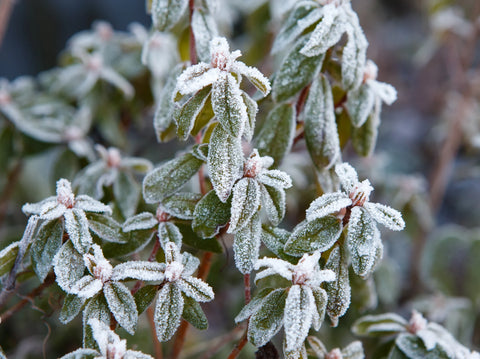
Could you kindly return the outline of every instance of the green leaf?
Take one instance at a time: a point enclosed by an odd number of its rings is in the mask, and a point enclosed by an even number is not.
[[[192,176],[197,173],[203,162],[190,153],[186,153],[177,158],[174,159],[167,162],[146,175],[143,182],[143,192],[146,203],[153,203],[160,202],[165,198],[177,192],[185,183],[189,181]]]
[[[285,253],[284,247],[291,235],[289,231],[279,228],[263,225],[262,228],[261,239],[268,249],[281,259],[286,260],[290,262],[297,263],[298,258]]]
[[[402,334],[397,337],[395,342],[397,347],[410,359],[451,359],[456,358],[456,356],[452,356],[447,353],[442,347],[437,344],[432,350],[427,350],[424,345],[421,339],[411,334]]]
[[[166,283],[159,293],[155,310],[154,318],[157,336],[160,342],[168,341],[174,334],[180,323],[181,316],[183,312],[184,300],[180,289],[171,283]]]
[[[177,134],[180,139],[184,141],[186,140],[194,127],[195,122],[202,109],[205,105],[208,97],[210,95],[211,87],[207,86],[196,93],[190,98],[180,107],[176,107],[173,114],[174,119],[177,125]]]
[[[143,212],[127,219],[122,226],[122,230],[125,232],[140,230],[151,229],[158,225],[158,221],[156,217],[152,214],[148,212]]]
[[[54,266],[54,270],[56,277],[56,281],[61,288],[66,292],[69,292],[72,286],[83,277],[85,266],[82,255],[76,251],[71,241],[67,241],[62,246],[54,258],[53,262]]]
[[[388,336],[406,331],[408,323],[404,318],[394,313],[384,313],[386,314],[374,315],[368,315],[360,318],[355,321],[352,327],[352,330],[355,335],[362,336]]]
[[[279,331],[283,324],[285,303],[288,292],[284,289],[276,289],[267,296],[262,302],[255,314],[252,315],[249,322],[248,333],[248,338],[251,343],[258,347],[262,346],[265,344]]]
[[[296,125],[296,112],[293,105],[284,103],[277,105],[270,111],[261,128],[255,141],[256,147],[261,155],[262,156],[271,156],[274,160],[275,166],[279,165],[286,154],[290,152],[294,140]]]
[[[255,100],[254,100],[246,93],[242,90],[242,97],[247,109],[248,120],[245,124],[245,129],[243,135],[247,141],[251,142],[252,138],[254,134],[256,118],[256,115],[258,111],[258,106]]]
[[[285,314],[284,325],[286,346],[287,350],[294,350],[301,347],[307,336],[312,322],[313,313],[315,309],[315,301],[310,287],[305,285],[300,285],[294,284],[289,290],[285,305]]]
[[[148,308],[155,298],[158,290],[158,286],[156,285],[146,285],[141,288],[134,294],[134,298],[137,310],[139,315],[145,311]]]
[[[219,229],[227,224],[230,218],[230,202],[224,203],[217,197],[214,190],[209,191],[197,204],[194,211],[194,218],[192,224],[193,229],[201,238],[210,238],[215,236],[219,231]]]
[[[107,258],[115,257],[119,257],[127,255],[138,252],[142,249],[149,243],[153,236],[154,231],[150,229],[143,230],[138,230],[129,232],[124,234],[124,235],[127,240],[125,244],[118,243],[114,243],[106,242],[102,247],[104,254]]]
[[[374,106],[375,98],[374,92],[373,92],[368,84],[363,84],[355,91],[350,91],[347,98],[346,107],[352,123],[354,127],[358,128],[362,126],[366,122],[368,117]]]
[[[285,213],[286,208],[286,204],[285,191],[282,189],[278,189],[272,186],[264,185],[263,184],[260,186],[262,198],[262,205],[266,213],[268,218],[272,225],[276,226],[283,220]]]
[[[70,239],[74,246],[77,251],[82,254],[87,252],[93,242],[89,230],[89,226],[87,218],[84,211],[76,208],[72,208],[71,210],[67,209],[64,214],[65,224],[65,229],[68,234]]]
[[[103,240],[108,242],[119,243],[126,243],[127,239],[125,235],[122,230],[122,226],[116,221],[112,217],[96,213],[91,212],[86,214],[88,221],[89,228],[99,237]]]
[[[165,248],[166,243],[171,242],[175,243],[177,246],[181,246],[182,240],[182,235],[178,227],[174,224],[170,222],[160,222],[158,228],[158,238],[163,248]]]
[[[176,217],[181,219],[190,220],[194,218],[194,211],[197,204],[202,197],[200,194],[192,193],[177,193],[173,195],[164,199],[161,204],[163,210],[172,216]]]
[[[72,320],[79,314],[83,307],[85,303],[85,298],[81,298],[75,295],[71,294],[67,294],[64,301],[59,317],[60,322],[64,324],[68,323]]]
[[[258,211],[260,202],[260,185],[254,178],[245,177],[238,181],[235,185],[233,189],[232,204],[231,209],[230,224],[228,229],[228,233],[234,233],[245,226],[250,220],[254,214]]]
[[[249,318],[253,314],[257,312],[262,303],[264,298],[272,292],[275,288],[264,288],[254,296],[248,304],[246,304],[235,318],[235,323],[239,323]]]
[[[311,157],[317,169],[321,170],[332,165],[340,158],[341,152],[336,122],[332,91],[329,81],[325,76],[321,75],[313,81],[308,95],[302,117],[305,123],[304,127],[306,144]]]
[[[20,241],[18,241],[11,243],[11,244],[0,251],[0,276],[1,276],[9,272],[13,268],[19,249]]]
[[[104,283],[103,291],[110,310],[118,323],[129,333],[133,335],[136,329],[138,317],[138,314],[135,301],[130,291],[124,284],[113,281]]]
[[[333,271],[336,277],[335,281],[324,283],[324,287],[328,295],[327,312],[332,322],[333,326],[336,326],[338,322],[338,318],[345,314],[350,305],[351,291],[349,276],[347,256],[343,247],[336,245],[330,253],[330,254],[324,269],[329,269]]]
[[[245,125],[248,119],[246,104],[243,101],[242,93],[239,87],[237,80],[229,73],[222,73],[218,76],[225,76],[225,78],[217,80],[213,85],[212,90],[212,107],[217,119],[228,135],[238,138],[242,135]]]
[[[325,55],[321,54],[313,57],[308,57],[300,53],[300,51],[309,39],[308,35],[302,37],[296,42],[294,47],[290,51],[283,60],[277,73],[273,85],[272,94],[275,101],[278,102],[284,102],[297,94],[311,82],[321,68]]]
[[[234,137],[228,134],[221,126],[217,125],[213,131],[210,141],[208,155],[208,160],[207,164],[213,186],[215,191],[222,202],[226,202],[229,196],[234,183],[239,176],[239,171],[240,167],[243,163],[243,154],[239,137]]]
[[[314,297],[316,309],[318,316],[316,320],[314,315],[314,319],[313,324],[315,330],[318,331],[320,328],[325,316],[327,304],[328,302],[328,295],[325,290],[319,287],[312,287],[312,293]]]
[[[191,24],[193,32],[195,39],[196,50],[200,61],[206,62],[210,62],[210,49],[209,45],[211,40],[219,34],[217,29],[216,22],[211,12],[200,7],[195,7],[192,15]]]
[[[259,213],[257,212],[244,227],[235,233],[233,248],[234,252],[234,257],[236,266],[242,274],[249,274],[253,269],[254,265],[258,258],[259,254],[259,250],[261,242],[260,238],[261,234],[261,221]]]
[[[120,171],[119,172],[113,184],[113,189],[115,200],[119,207],[121,211],[124,218],[132,217],[136,212],[140,197],[141,192],[139,184],[135,180],[131,174]]]
[[[338,239],[342,231],[342,225],[340,220],[333,216],[326,216],[309,222],[305,221],[302,222],[296,226],[285,246],[285,252],[295,256],[301,256],[306,253],[310,253],[316,251],[327,251]]]
[[[372,154],[376,144],[378,133],[378,129],[380,122],[380,114],[378,110],[374,110],[369,116],[365,123],[359,128],[352,127],[352,143],[354,148],[357,153],[363,156],[368,156]]]
[[[105,324],[110,325],[111,314],[108,306],[104,296],[102,295],[98,295],[88,301],[83,311],[83,347],[88,348],[98,348],[95,339],[93,338],[91,326],[87,324],[90,319],[97,319]]]
[[[162,31],[166,31],[171,30],[180,19],[183,15],[186,9],[188,4],[188,0],[153,0],[151,6],[152,19],[153,25],[157,30]]]
[[[184,306],[182,316],[186,321],[193,325],[196,329],[204,330],[208,328],[208,321],[199,303],[192,298],[188,297],[189,296],[184,296]]]
[[[59,219],[49,221],[42,224],[35,237],[35,239],[31,246],[30,251],[32,262],[32,266],[40,281],[43,282],[52,267],[53,259],[61,247],[64,229],[63,221]]]
[[[182,234],[183,238],[183,244],[193,247],[193,248],[207,251],[217,253],[222,253],[222,247],[216,238],[212,237],[213,238],[200,238],[192,229],[190,225],[177,224],[177,226],[180,230]]]

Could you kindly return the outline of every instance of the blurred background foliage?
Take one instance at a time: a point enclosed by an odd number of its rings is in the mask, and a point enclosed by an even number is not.
[[[366,313],[396,312],[407,318],[412,308],[422,311],[428,319],[442,324],[463,344],[478,350],[480,346],[480,231],[480,48],[479,44],[480,8],[478,0],[362,0],[351,0],[369,41],[368,56],[379,66],[379,80],[395,85],[399,99],[391,106],[384,108],[377,146],[373,157],[359,158],[348,144],[344,151],[344,159],[354,163],[362,178],[369,178],[376,189],[373,195],[375,201],[387,203],[402,211],[407,223],[406,232],[384,234],[386,254],[381,266],[370,280],[353,283],[352,307],[335,330],[324,325],[318,336],[331,347],[343,347],[355,339],[349,331],[353,320]],[[126,31],[130,22],[138,22],[149,28],[150,24],[143,1],[121,0],[16,0],[0,50],[0,76],[12,80],[25,75],[34,76],[70,61],[63,50],[68,39],[77,32],[90,28],[94,20],[106,20],[115,30]],[[72,179],[73,174],[88,163],[85,158],[79,158],[67,148],[26,138],[24,134],[16,133],[2,118],[0,144],[0,249],[21,237],[26,221],[19,208],[23,203],[37,201],[54,193],[55,180],[61,176]],[[76,348],[81,344],[80,318],[66,326],[61,326],[57,318],[61,303],[61,290],[55,285],[13,317],[0,324],[0,345],[11,358],[30,358],[59,356]],[[158,145],[152,125],[153,96],[144,69],[132,77],[137,95],[132,102],[114,94],[114,99],[123,112],[99,106],[97,116],[113,119],[93,131],[93,138],[107,147],[114,145],[130,155],[148,158],[155,164],[171,156],[184,145],[176,142]],[[207,332],[190,331],[183,357],[198,357],[198,353],[225,341],[232,343],[242,335],[241,331],[233,331],[230,338],[222,338],[223,334],[233,329],[233,319],[243,305],[242,278],[232,264],[231,242],[226,241],[224,253],[216,256],[208,281],[216,292],[216,301],[203,305],[211,326]],[[268,54],[273,37],[280,24],[264,1],[230,1],[221,1],[230,20],[220,23],[221,32],[229,35],[233,42],[231,49],[242,49],[244,61],[270,75],[275,66]],[[295,187],[287,192],[288,209],[285,227],[291,227],[301,219],[316,189],[309,160],[300,144],[284,162],[284,168],[294,179]],[[141,321],[139,330],[129,342],[131,348],[138,347],[148,353],[153,351],[146,322]],[[368,357],[383,357],[378,340],[368,339],[364,344]],[[28,293],[40,284],[36,279],[24,284],[20,293]],[[255,349],[249,344],[240,357],[251,358]],[[227,345],[214,357],[225,358],[232,348]],[[180,55],[185,59],[185,41],[180,41]],[[176,29],[176,37],[185,38],[184,29]],[[283,0],[271,0],[271,8],[275,9]],[[260,123],[267,112],[258,114]]]

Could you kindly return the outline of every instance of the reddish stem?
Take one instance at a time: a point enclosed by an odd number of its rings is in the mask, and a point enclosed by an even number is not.
[[[149,324],[152,336],[154,341],[155,359],[163,359],[162,345],[161,344],[156,334],[154,318],[154,311],[153,307],[150,306],[146,311]]]
[[[197,59],[196,48],[195,37],[193,32],[193,28],[191,24],[192,23],[192,19],[194,8],[194,0],[189,0],[189,18],[190,22],[189,35],[189,39],[190,61],[192,65],[197,64]]]
[[[12,0],[1,0],[0,5],[0,45],[1,45],[5,34],[7,29],[7,27],[14,3],[16,1]]]
[[[248,304],[251,300],[251,290],[250,279],[250,275],[249,273],[244,275],[244,286],[245,300],[245,304]]]
[[[239,343],[237,344],[229,355],[227,359],[235,359],[239,354],[248,341],[247,336],[248,330],[248,326],[247,328]]]

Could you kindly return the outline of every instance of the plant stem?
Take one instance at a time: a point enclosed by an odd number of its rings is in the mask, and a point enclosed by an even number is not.
[[[12,10],[15,0],[1,0],[0,5],[0,46],[1,46],[7,27]]]
[[[0,324],[7,320],[15,313],[24,307],[28,302],[32,302],[34,298],[40,295],[43,291],[45,289],[54,283],[54,277],[51,273],[41,285],[34,289],[25,297],[11,308],[3,313],[0,317]]]
[[[239,354],[248,341],[247,337],[248,329],[248,325],[247,328],[245,330],[244,334],[237,345],[236,345],[232,351],[229,355],[227,359],[235,359]]]
[[[249,273],[244,275],[244,283],[245,301],[246,306],[251,300],[251,290],[250,279],[250,275]]]
[[[209,273],[211,267],[211,263],[213,255],[213,252],[205,252],[202,258],[198,271],[197,277],[205,281]]]
[[[230,332],[216,339],[215,340],[212,344],[207,346],[210,349],[204,353],[200,359],[208,359],[210,358],[222,348],[222,347],[236,338],[241,330],[242,330],[242,326],[237,326]]]
[[[153,341],[155,353],[155,359],[163,359],[162,345],[157,336],[156,333],[154,318],[154,310],[151,305],[146,311],[147,316]]]
[[[189,35],[189,40],[190,59],[191,65],[197,64],[197,59],[196,48],[195,37],[193,32],[193,28],[191,24],[192,23],[192,19],[194,8],[194,0],[189,0],[189,18],[190,22]]]

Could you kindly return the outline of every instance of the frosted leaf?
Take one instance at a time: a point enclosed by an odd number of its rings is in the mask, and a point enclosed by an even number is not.
[[[180,324],[180,321],[184,305],[184,300],[180,290],[177,286],[167,282],[159,292],[155,309],[154,318],[155,326],[158,339],[162,342],[167,341],[172,337]]]
[[[53,220],[58,218],[62,216],[66,213],[67,209],[64,204],[56,202],[46,202],[42,207],[42,209],[40,215],[40,219],[49,220]]]
[[[59,315],[59,320],[62,324],[66,324],[73,320],[79,313],[82,309],[86,301],[84,298],[80,298],[75,295],[71,294],[66,294],[61,311]]]
[[[259,293],[254,296],[248,304],[246,304],[235,318],[235,323],[239,323],[249,318],[253,314],[258,311],[258,309],[262,303],[264,298],[274,290],[273,288],[263,288]],[[278,291],[283,289],[277,289]]]
[[[284,338],[283,343],[283,350],[284,358],[287,359],[308,359],[308,354],[306,348],[305,343],[301,343],[303,344],[298,348],[293,350],[288,350],[286,346],[286,341]]]
[[[233,64],[232,69],[233,72],[238,73],[242,75],[247,77],[254,86],[265,96],[271,91],[271,86],[269,80],[256,68],[246,65],[242,62],[237,61]]]
[[[89,254],[91,253],[84,254],[83,258],[85,265],[91,274],[96,278],[100,280],[104,283],[110,280],[113,272],[113,268],[109,261],[104,257],[101,247],[94,243],[92,247],[95,255]]]
[[[328,49],[338,43],[346,30],[347,24],[343,8],[332,3],[324,6],[322,8],[323,17],[310,36],[309,40],[300,51],[304,55],[310,57],[325,53]]]
[[[75,283],[82,278],[85,266],[82,256],[74,249],[72,242],[69,241],[65,243],[55,256],[53,261],[55,276],[56,274],[56,280],[58,284],[64,291],[68,293]]]
[[[315,309],[312,322],[313,328],[317,331],[319,330],[324,320],[325,315],[326,311],[326,307],[328,300],[328,296],[325,290],[319,287],[311,287],[312,293],[314,297],[315,303]]]
[[[337,129],[332,91],[329,81],[325,76],[321,75],[313,81],[310,89],[303,113],[303,117],[305,122],[305,138],[310,155],[314,163],[318,169],[328,168],[338,161],[341,156],[340,143]]]
[[[171,30],[174,26],[180,19],[186,10],[188,4],[188,0],[153,0],[151,4],[151,10],[153,26],[160,31],[166,31]]]
[[[200,264],[200,260],[195,256],[185,251],[182,255],[182,264],[184,268],[182,275],[185,276],[191,276],[196,270]]]
[[[56,202],[56,198],[55,196],[51,196],[39,202],[35,203],[27,203],[22,206],[22,212],[26,215],[28,216],[33,215],[38,215],[42,212],[42,208],[47,204]]]
[[[258,347],[265,345],[281,328],[283,324],[285,303],[287,294],[286,289],[277,289],[272,292],[264,299],[256,312],[250,318],[248,329],[248,338],[251,343]]]
[[[190,276],[185,276],[175,282],[175,285],[179,287],[182,292],[189,297],[193,298],[196,302],[207,302],[213,300],[214,296],[214,293],[211,287],[201,279]]]
[[[276,258],[270,258],[264,257],[264,258],[257,260],[254,269],[258,270],[263,267],[267,267],[266,273],[262,275],[263,271],[258,273],[257,274],[255,281],[257,281],[269,275],[277,274],[283,277],[288,280],[292,281],[292,274],[295,267],[294,265],[284,260]]]
[[[433,349],[436,346],[438,337],[436,333],[434,333],[428,330],[419,330],[416,334],[422,341],[426,348],[428,352],[429,351]]]
[[[145,261],[129,261],[120,264],[114,267],[113,272],[111,279],[114,281],[118,281],[128,279],[134,279],[146,281],[156,281],[160,282],[164,280],[165,263],[160,263]]]
[[[235,263],[236,266],[243,275],[251,272],[258,258],[261,242],[260,238],[261,234],[261,222],[259,214],[257,212],[246,225],[235,233],[234,242],[233,246]]]
[[[191,24],[193,31],[195,39],[196,49],[200,60],[207,63],[210,59],[210,49],[209,45],[211,40],[218,35],[218,31],[217,26],[215,20],[211,14],[199,8],[195,8],[192,15]]]
[[[165,273],[165,280],[169,282],[175,282],[179,280],[182,276],[184,269],[184,268],[183,264],[177,261],[174,261],[170,262],[166,265],[164,275]],[[173,242],[168,242],[171,243]]]
[[[312,221],[315,219],[324,217],[330,214],[334,214],[344,208],[352,204],[351,199],[345,194],[341,192],[333,192],[324,194],[312,202],[306,212],[306,217],[307,221]]]
[[[153,357],[147,354],[142,353],[142,352],[130,350],[128,350],[125,352],[125,356],[124,354],[123,359],[153,359]]]
[[[87,218],[85,214],[81,209],[74,208],[66,211],[64,215],[65,221],[65,230],[68,234],[71,241],[75,247],[76,250],[81,253],[84,253],[88,251],[93,242],[89,230],[88,222]]]
[[[373,108],[375,103],[375,95],[370,86],[366,84],[362,84],[357,90],[351,91],[348,94],[346,105],[347,110],[350,116],[352,123],[355,127],[360,127],[365,123]]]
[[[342,65],[341,69],[342,75],[342,83],[345,89],[355,89],[359,87],[363,80],[364,71],[366,60],[366,51],[368,46],[368,42],[359,24],[358,18],[355,12],[352,10],[350,5],[345,6],[350,22],[346,29],[348,40],[343,50],[342,59]]]
[[[101,71],[101,78],[108,82],[114,86],[121,90],[127,99],[131,99],[134,95],[135,90],[133,86],[126,79],[113,69],[108,67],[104,67]]]
[[[290,44],[308,28],[320,19],[323,15],[323,9],[318,7],[318,4],[314,1],[307,0],[309,1],[298,1],[294,8],[285,22],[273,43],[271,53],[275,54],[284,49]]]
[[[358,182],[358,178],[356,170],[348,163],[342,163],[335,166],[335,172],[339,178],[341,184],[344,190],[348,193],[350,193]]]
[[[381,103],[379,99],[376,99],[373,109],[363,126],[359,127],[361,128],[352,127],[352,135],[351,133],[352,144],[356,152],[362,156],[370,156],[373,152],[376,142],[378,134],[378,128],[380,124],[380,119]]]
[[[158,224],[158,220],[156,219],[154,215],[148,212],[144,212],[127,219],[122,226],[123,232],[128,232],[138,230],[150,229],[154,227]]]
[[[381,82],[375,81],[368,81],[368,85],[370,86],[372,92],[379,97],[382,101],[388,105],[390,105],[397,100],[397,92],[393,86],[389,84]]]
[[[262,207],[265,211],[269,220],[272,225],[278,225],[283,219],[285,215],[286,205],[286,198],[284,190],[273,187],[263,185],[260,186],[261,192],[261,197]]]
[[[364,359],[365,357],[362,342],[358,341],[354,341],[347,346],[341,350],[341,352],[344,358],[349,359]]]
[[[195,208],[192,224],[192,229],[202,238],[211,238],[218,234],[221,227],[225,226],[228,222],[230,218],[230,202],[223,203],[216,194],[214,190],[211,190],[199,201]]]
[[[246,105],[243,101],[242,92],[239,87],[236,79],[229,73],[225,72],[221,72],[218,80],[212,85],[212,107],[216,117],[219,122],[228,133],[230,136],[239,137],[243,133],[248,117]]]
[[[307,340],[315,355],[320,359],[324,359],[326,354],[327,354],[327,350],[325,346],[320,340],[319,338],[313,336],[309,336],[308,335]]]
[[[329,282],[334,281],[336,277],[334,272],[328,269],[324,270],[320,270],[318,262],[320,258],[321,253],[318,251],[310,255],[305,253],[295,266],[292,275],[292,283],[302,285],[304,284],[313,287],[318,287],[324,282]]]
[[[388,335],[405,331],[409,323],[402,317],[394,313],[384,313],[386,314],[374,315],[370,315],[364,316],[355,321],[352,327],[352,330],[355,335],[363,336],[368,335]]]
[[[111,217],[96,213],[89,213],[87,217],[90,230],[93,232],[101,239],[108,242],[119,243],[125,243],[129,240],[122,231],[121,226],[116,220]]]
[[[87,323],[92,319],[96,319],[108,325],[110,324],[111,314],[107,304],[104,296],[98,295],[88,301],[83,311],[83,347],[96,347],[96,341],[93,336],[92,329]]]
[[[112,214],[112,210],[109,206],[105,205],[101,202],[94,199],[86,195],[80,195],[76,197],[75,202],[75,208],[77,208],[87,212],[103,213],[111,215]]]
[[[243,153],[241,147],[241,143],[239,138],[231,136],[218,124],[213,131],[210,141],[207,164],[213,186],[218,198],[225,203],[229,196],[234,183],[239,176],[239,169],[243,161]]]
[[[200,90],[212,84],[217,81],[220,75],[221,71],[215,68],[211,68],[209,64],[201,62],[201,63],[191,66],[184,70],[181,74],[177,79],[177,83],[175,92],[179,92],[180,94],[185,95],[195,93]]]
[[[158,229],[158,237],[163,249],[167,242],[174,242],[177,246],[181,246],[182,240],[182,235],[180,231],[176,225],[172,223],[168,222],[160,222]]]
[[[82,298],[91,298],[103,289],[103,283],[102,281],[91,276],[88,275],[83,277],[78,281],[75,284],[70,290],[70,293],[77,295]]]
[[[394,209],[388,206],[382,204],[376,203],[365,203],[363,207],[367,210],[374,220],[384,225],[392,230],[398,231],[404,229],[405,223],[402,218],[401,213]]]
[[[367,211],[361,207],[352,207],[346,240],[348,247],[352,257],[352,266],[356,274],[363,276],[368,275],[375,263],[376,244],[380,237],[379,232],[373,219]]]
[[[284,322],[286,341],[286,346],[287,350],[295,350],[300,348],[307,336],[312,322],[313,314],[316,309],[313,295],[311,290],[308,286],[298,285],[293,285],[290,289],[286,300],[285,307]]]
[[[251,178],[243,178],[234,185],[232,201],[230,223],[227,233],[235,233],[246,225],[257,211],[260,204],[260,187],[257,181]]]
[[[128,333],[132,334],[135,332],[138,318],[138,313],[134,299],[129,289],[122,283],[112,281],[105,283],[103,291],[110,310],[116,320]]]
[[[86,357],[94,356],[98,356],[99,353],[96,350],[87,348],[81,348],[76,350],[61,357],[59,358],[62,359],[82,359]]]
[[[292,187],[292,181],[290,177],[286,172],[279,170],[265,170],[258,173],[257,179],[264,184],[270,186],[274,187],[278,189],[284,189]]]
[[[180,252],[180,249],[175,243],[171,242],[166,243],[166,244],[164,248],[165,254],[165,259],[166,263],[178,262],[180,263],[182,256]]]
[[[245,127],[242,136],[250,143],[254,135],[255,129],[256,115],[258,111],[258,106],[255,100],[254,100],[246,93],[242,90],[242,99],[246,106],[247,111],[248,121],[245,122]]]
[[[197,119],[204,107],[210,94],[210,85],[200,90],[187,100],[184,104],[180,106],[176,105],[173,114],[174,119],[177,125],[177,134],[180,139],[184,141],[186,140],[193,129]]]

